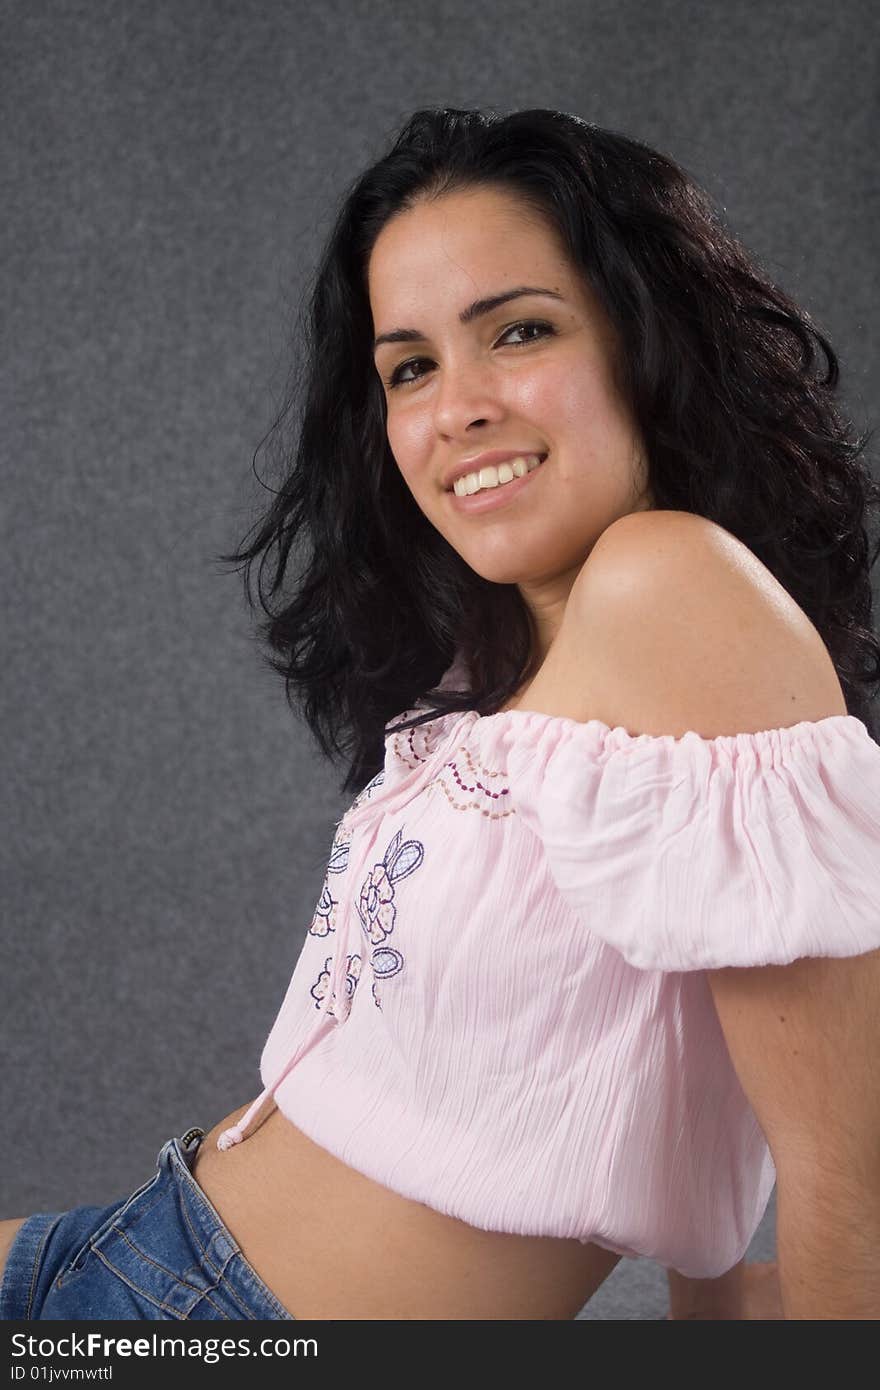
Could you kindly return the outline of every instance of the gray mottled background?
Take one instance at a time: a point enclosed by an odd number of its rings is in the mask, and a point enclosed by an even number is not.
[[[288,327],[344,184],[379,153],[418,105],[554,106],[636,136],[672,154],[706,186],[773,277],[805,304],[840,353],[846,401],[858,425],[877,422],[878,10],[866,0],[720,4],[656,0],[544,3],[324,3],[21,3],[0,4],[0,150],[2,267],[3,685],[0,1217],[113,1200],[146,1179],[162,1142],[194,1123],[206,1128],[259,1093],[258,1059],[314,909],[341,799],[338,772],[322,762],[256,655],[238,576],[220,574],[211,557],[243,537],[260,494],[250,466],[285,382]],[[665,1274],[651,1261],[623,1261],[581,1317],[651,1319],[665,1314]],[[773,1203],[749,1253],[768,1259],[774,1250]]]

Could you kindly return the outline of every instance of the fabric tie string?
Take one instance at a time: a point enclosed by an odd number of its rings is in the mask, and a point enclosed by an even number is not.
[[[242,1141],[253,1121],[284,1079],[306,1054],[336,1026],[342,1026],[350,1011],[354,987],[349,991],[350,961],[363,941],[368,948],[371,944],[369,930],[360,913],[359,886],[366,866],[374,852],[384,818],[416,797],[449,760],[460,732],[463,717],[477,717],[473,710],[440,717],[435,724],[450,720],[450,728],[441,734],[432,753],[409,768],[387,788],[383,785],[354,809],[350,809],[338,824],[348,832],[372,817],[373,821],[355,860],[348,865],[345,878],[348,900],[339,929],[327,987],[319,1007],[319,1015],[315,1025],[296,1048],[279,1073],[251,1104],[238,1122],[222,1132],[217,1141],[217,1148],[223,1151]],[[369,960],[367,948],[361,954],[360,976]],[[388,773],[388,760],[386,756],[386,777]]]

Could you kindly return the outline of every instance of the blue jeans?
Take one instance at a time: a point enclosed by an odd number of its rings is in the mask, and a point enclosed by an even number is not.
[[[80,1206],[63,1213],[39,1213],[29,1216],[21,1226],[10,1249],[0,1291],[0,1320],[58,1319],[62,1320],[149,1319],[285,1320],[294,1318],[256,1274],[190,1171],[193,1157],[206,1131],[194,1126],[181,1138],[170,1138],[159,1151],[156,1174],[131,1194],[105,1206]]]

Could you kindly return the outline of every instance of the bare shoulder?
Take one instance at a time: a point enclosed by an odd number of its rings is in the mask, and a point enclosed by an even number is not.
[[[670,510],[651,510],[631,513],[619,518],[601,534],[577,581],[582,590],[596,575],[619,583],[630,577],[640,581],[645,577],[645,565],[658,564],[668,567],[675,565],[681,573],[698,573],[714,559],[726,558],[731,571],[748,570],[753,578],[780,589],[794,608],[798,607],[775,578],[750,549],[734,535],[710,519],[691,512]]]
[[[744,543],[711,520],[685,511],[646,511],[623,516],[602,534],[576,581],[566,619],[568,681],[589,677],[590,703],[596,717],[634,733],[681,735],[691,729],[706,738],[787,726],[846,712],[845,699],[829,653],[817,629],[785,588]]]

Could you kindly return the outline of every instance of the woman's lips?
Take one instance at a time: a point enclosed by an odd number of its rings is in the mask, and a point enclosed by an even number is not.
[[[474,514],[495,509],[513,501],[516,497],[546,466],[548,455],[536,468],[521,477],[495,487],[483,489],[471,495],[459,496],[452,490],[447,494],[454,509],[463,514]]]

